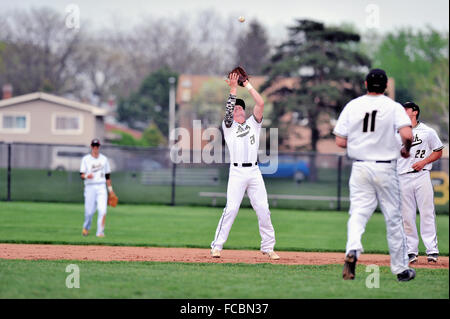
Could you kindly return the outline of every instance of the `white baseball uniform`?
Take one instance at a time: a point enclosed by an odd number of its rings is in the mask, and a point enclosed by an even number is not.
[[[261,240],[261,244],[260,251],[267,252],[273,251],[275,243],[275,234],[271,219],[266,189],[262,175],[257,164],[257,156],[259,145],[259,139],[261,127],[252,114],[242,125],[234,121],[230,127],[227,127],[223,121],[222,126],[226,143],[230,154],[230,167],[227,191],[227,201],[226,206],[220,219],[215,233],[215,237],[211,244],[211,248],[221,250],[228,237],[230,231],[241,204],[244,195],[246,190],[250,200],[251,204],[257,215]],[[232,109],[236,100],[235,96],[230,94],[228,104]]]
[[[397,163],[397,169],[399,176],[402,204],[402,212],[405,232],[407,240],[408,253],[418,255],[418,247],[419,241],[416,224],[417,207],[420,213],[420,233],[425,246],[427,254],[439,254],[438,247],[435,218],[434,195],[433,187],[431,183],[430,172],[432,167],[432,163],[425,165],[422,171],[415,171],[412,167],[413,164],[427,158],[432,152],[442,150],[444,147],[435,130],[431,128],[423,123],[419,122],[413,129],[414,140],[410,151],[411,155],[409,158],[400,158]],[[401,145],[401,141],[398,136],[398,140]]]
[[[346,249],[346,254],[352,250],[357,250],[357,258],[363,250],[361,239],[367,223],[379,203],[386,222],[387,232],[387,238],[391,260],[391,272],[397,275],[408,268],[408,259],[406,247],[406,239],[402,223],[400,194],[398,178],[396,171],[396,159],[401,155],[396,138],[396,132],[402,127],[411,126],[411,122],[404,109],[400,104],[383,95],[364,95],[349,102],[344,108],[340,115],[333,133],[338,136],[347,139],[347,155],[354,160],[349,183],[350,191],[350,207],[347,228],[348,235]]]
[[[84,229],[89,230],[91,226],[91,222],[96,210],[98,210],[97,232],[96,233],[97,236],[104,234],[104,218],[107,212],[107,197],[108,199],[105,175],[111,172],[110,166],[107,157],[101,154],[96,158],[89,153],[82,158],[80,169],[80,173],[84,173],[86,176],[91,173],[94,175],[92,179],[85,178],[84,181],[85,215],[83,227]]]

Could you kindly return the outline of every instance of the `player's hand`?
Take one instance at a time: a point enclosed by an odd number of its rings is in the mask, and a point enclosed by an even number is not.
[[[404,146],[400,151],[401,156],[404,158],[408,158],[410,156],[410,152],[409,151],[408,152]]]
[[[225,80],[230,87],[236,89],[238,85],[239,74],[235,73],[231,73],[229,76],[229,78]]]
[[[412,166],[412,168],[416,171],[421,171],[426,164],[426,163],[423,162],[425,161],[421,161],[414,163]]]
[[[88,179],[92,179],[94,177],[93,173],[88,174],[86,177]]]

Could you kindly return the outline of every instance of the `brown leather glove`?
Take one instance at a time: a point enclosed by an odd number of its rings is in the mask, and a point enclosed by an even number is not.
[[[116,207],[118,203],[118,198],[114,192],[110,192],[108,195],[108,205],[114,207]]]
[[[248,80],[249,76],[248,75],[244,69],[243,67],[239,66],[235,68],[230,72],[229,71],[228,77],[229,77],[231,73],[237,73],[239,74],[238,85],[242,86],[243,88],[244,84],[243,83]]]

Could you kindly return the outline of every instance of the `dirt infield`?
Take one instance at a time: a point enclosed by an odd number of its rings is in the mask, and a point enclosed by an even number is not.
[[[281,260],[273,261],[259,251],[251,250],[223,250],[221,258],[210,258],[209,249],[181,248],[137,247],[113,246],[87,245],[51,245],[29,244],[0,244],[0,258],[5,259],[46,260],[79,260],[102,261],[148,261],[171,262],[202,263],[246,263],[250,264],[267,263],[289,265],[314,265],[343,264],[344,253],[296,252],[287,252],[283,251],[277,252]],[[358,263],[367,265],[374,264],[381,266],[390,266],[390,260],[389,255],[373,254],[362,254]],[[413,266],[419,268],[449,268],[449,257],[440,257],[436,264],[429,264],[424,256],[420,256],[418,263]]]

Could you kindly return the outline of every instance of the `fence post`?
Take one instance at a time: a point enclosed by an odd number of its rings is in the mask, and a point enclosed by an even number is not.
[[[173,162],[172,165],[172,184],[171,201],[171,206],[175,206],[175,198],[176,180],[176,163]]]
[[[337,184],[337,211],[340,211],[341,209],[341,186],[342,168],[342,156],[340,155],[338,155],[338,165]]]
[[[11,201],[11,143],[8,143],[7,168],[7,197],[6,201]]]

